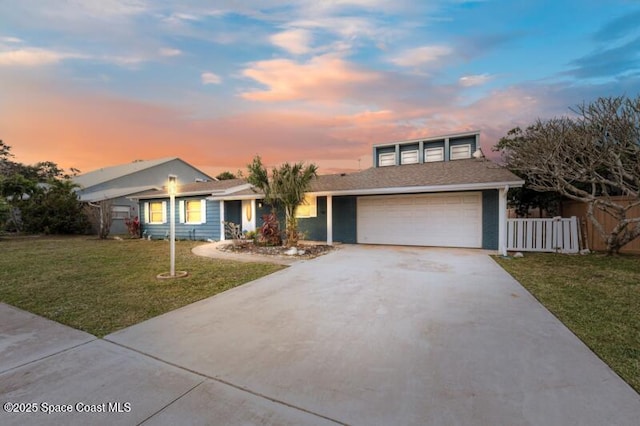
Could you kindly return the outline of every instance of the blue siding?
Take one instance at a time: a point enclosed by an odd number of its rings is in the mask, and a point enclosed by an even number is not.
[[[356,196],[335,196],[333,199],[333,241],[338,242],[354,244],[357,242],[357,228],[356,224],[357,212],[357,200]]]
[[[375,167],[379,167],[379,154],[384,153],[395,153],[396,151],[396,146],[389,146],[385,147],[379,147],[375,149],[374,150],[374,163]]]
[[[482,238],[482,249],[498,250],[499,215],[499,201],[498,190],[486,190],[482,192],[482,227],[483,231]]]
[[[317,197],[317,216],[313,218],[298,218],[298,230],[303,233],[306,240],[319,241],[326,241],[327,237],[327,230],[326,226],[327,218],[327,197]]]
[[[220,213],[218,201],[206,201],[206,222],[202,224],[195,224],[179,223],[180,217],[179,213],[180,201],[193,200],[199,200],[204,199],[201,197],[177,197],[175,205],[176,239],[187,240],[220,240]],[[169,234],[170,224],[169,199],[158,199],[154,200],[142,200],[140,203],[140,212],[142,232],[145,237],[151,236],[152,239],[165,239]],[[145,216],[145,203],[160,201],[166,202],[167,208],[167,222],[162,224],[152,224],[146,223],[147,219]]]
[[[413,144],[400,145],[400,152],[411,151],[420,149],[419,148],[419,144],[417,143]]]
[[[457,146],[461,145],[470,144],[471,146],[471,153],[473,154],[476,150],[476,139],[473,135],[468,137],[458,138],[454,138],[450,139],[449,144],[451,146]]]
[[[429,148],[444,147],[445,143],[444,144],[444,140],[438,140],[436,141],[432,141],[426,142],[423,144],[423,148],[425,149]]]

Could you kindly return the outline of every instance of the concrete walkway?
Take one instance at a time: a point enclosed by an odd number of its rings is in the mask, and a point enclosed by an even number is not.
[[[270,256],[254,254],[240,254],[227,252],[219,250],[218,247],[231,244],[229,241],[220,241],[218,242],[210,243],[197,246],[192,249],[193,253],[199,256],[250,263],[256,262],[261,263],[269,263],[288,266],[305,260],[291,256]]]
[[[0,424],[277,424],[449,425],[636,425],[640,414],[640,397],[514,280],[481,251],[392,247],[346,246],[340,250],[290,267],[245,285],[112,334],[101,340],[0,304],[0,361],[0,390],[0,402],[103,403],[131,402],[130,412],[111,414],[0,414]],[[44,339],[36,350],[30,349],[23,336],[49,326],[52,331],[31,336],[35,340]],[[32,325],[4,328],[7,315],[18,325],[23,318]]]

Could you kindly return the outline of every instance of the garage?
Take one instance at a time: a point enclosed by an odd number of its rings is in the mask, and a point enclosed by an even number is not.
[[[482,244],[482,192],[456,192],[451,193],[369,196],[357,197],[357,243],[382,244],[480,248]]]

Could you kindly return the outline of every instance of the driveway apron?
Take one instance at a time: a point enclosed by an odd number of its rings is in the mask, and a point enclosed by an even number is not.
[[[167,424],[187,413],[197,423],[215,422],[215,410],[189,410],[215,398],[214,387],[247,395],[308,414],[307,420],[368,425],[410,424],[539,425],[636,425],[640,414],[640,397],[577,338],[483,251],[477,250],[366,246],[346,246],[328,255],[293,266],[253,282],[107,336],[107,340],[207,378],[209,388],[198,387],[148,421]]]

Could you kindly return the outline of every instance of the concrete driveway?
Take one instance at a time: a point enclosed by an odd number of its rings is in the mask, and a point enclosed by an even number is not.
[[[135,388],[125,395],[139,411],[114,417],[89,417],[96,422],[121,419],[123,424],[304,424],[405,425],[636,425],[640,414],[640,396],[608,368],[590,350],[483,252],[477,250],[358,246],[346,246],[333,253],[291,267],[248,284],[107,336],[104,340],[89,341],[77,346],[86,336],[76,336],[73,349],[22,365],[0,371],[0,396],[23,402],[30,398],[53,398],[77,387],[77,380],[86,379],[83,392],[97,399],[101,392],[111,396],[115,388]],[[67,363],[90,349],[89,355],[106,364],[105,369],[92,368],[93,379],[68,367],[60,382],[55,382],[56,357],[67,356]],[[16,385],[4,393],[6,380]],[[113,366],[113,359],[120,359],[121,367]]]

